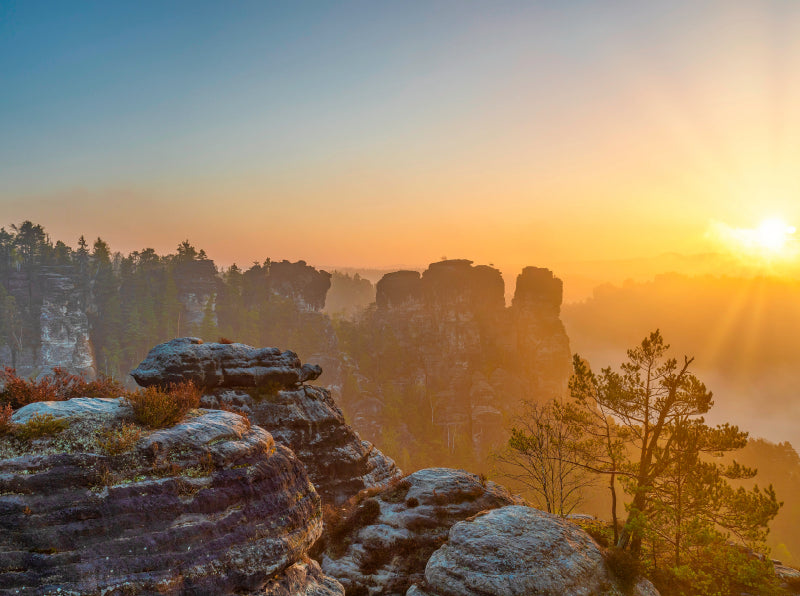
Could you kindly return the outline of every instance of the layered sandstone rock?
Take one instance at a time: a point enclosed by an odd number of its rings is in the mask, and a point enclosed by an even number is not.
[[[636,596],[657,596],[658,592],[647,580],[641,579],[630,591],[624,590],[606,564],[600,548],[582,529],[564,519],[525,506],[509,506],[486,512],[454,525],[445,544],[431,555],[426,565],[424,581],[408,589],[407,596],[524,596],[530,594],[545,596],[612,596],[627,592]]]
[[[262,387],[266,386],[291,387],[316,378],[321,374],[321,368],[313,365],[301,365],[300,360],[294,352],[288,351],[282,352],[276,348],[256,348],[238,343],[229,344],[205,343],[199,338],[179,338],[158,345],[151,350],[141,364],[130,373],[139,385],[146,387],[153,385],[163,386],[184,381],[191,381],[202,390],[210,390],[219,387]]]
[[[398,481],[378,493],[363,500],[348,514],[350,518],[326,530],[324,549],[321,555],[322,567],[326,573],[337,578],[351,594],[402,595],[412,583],[422,581],[427,558],[447,539],[448,532],[452,525],[486,509],[506,506],[515,502],[515,498],[502,487],[465,471],[442,468],[423,469]]]
[[[20,425],[36,414],[48,414],[67,421],[70,427],[53,436],[28,442],[7,436],[0,443],[0,592],[38,594],[234,594],[257,593],[269,586],[273,594],[341,596],[342,590],[332,579],[323,577],[306,559],[306,552],[322,532],[320,500],[299,461],[288,449],[275,443],[269,433],[232,412],[197,410],[172,428],[155,431],[140,429],[141,435],[121,453],[109,454],[107,436],[131,416],[125,400],[78,399],[65,402],[35,403],[16,411],[11,420]]]
[[[302,384],[322,373],[320,367],[302,363],[293,352],[282,352],[276,348],[254,348],[241,344],[205,344],[195,338],[181,338],[154,347],[132,375],[141,385],[162,384],[192,380],[206,391],[201,401],[205,407],[230,409],[248,416],[251,421],[270,432],[278,442],[292,449],[305,465],[312,481],[325,502],[336,504],[343,502],[363,489],[386,483],[400,474],[394,463],[368,442],[362,441],[356,432],[345,423],[344,417],[327,389]]]

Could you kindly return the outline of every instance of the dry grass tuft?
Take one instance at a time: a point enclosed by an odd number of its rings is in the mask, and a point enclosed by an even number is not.
[[[16,426],[13,431],[18,438],[24,441],[28,441],[47,436],[52,436],[66,429],[69,425],[67,421],[62,419],[57,418],[49,414],[35,414],[25,423]]]
[[[142,433],[141,429],[134,424],[129,423],[125,423],[116,428],[108,429],[100,433],[98,437],[98,444],[103,451],[110,455],[114,456],[131,451],[134,446],[141,437]]]

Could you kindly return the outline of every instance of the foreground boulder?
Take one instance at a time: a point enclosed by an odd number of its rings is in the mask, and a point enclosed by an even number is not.
[[[361,440],[357,433],[345,422],[343,414],[327,389],[301,384],[322,374],[319,366],[302,364],[294,353],[271,348],[256,349],[242,344],[203,343],[193,338],[181,338],[156,346],[132,374],[139,384],[178,382],[189,380],[200,383],[205,393],[201,404],[207,408],[224,408],[245,415],[254,423],[269,431],[277,442],[291,448],[306,467],[311,480],[324,502],[339,505],[363,489],[384,484],[401,475],[394,462],[369,443]]]
[[[462,470],[434,468],[417,471],[372,496],[366,495],[338,519],[328,520],[321,557],[322,567],[327,574],[337,578],[351,595],[403,595],[412,583],[422,581],[427,558],[446,541],[451,526],[481,511],[515,503],[514,497],[503,487]]]
[[[656,596],[659,592],[645,579],[625,589],[609,568],[598,545],[579,527],[564,519],[525,506],[509,506],[486,512],[454,525],[445,544],[430,556],[426,566],[424,582],[409,589],[406,596],[525,596],[533,593],[542,596],[610,596],[625,593],[641,596]]]
[[[85,399],[31,404],[13,413],[12,423],[35,423],[44,412],[69,426],[37,440],[7,435],[0,439],[0,593],[53,594],[249,594],[271,588],[273,595],[342,596],[342,588],[306,559],[306,552],[322,532],[321,503],[301,464],[290,450],[275,443],[271,435],[235,412],[195,410],[173,428],[151,431],[132,425],[126,400],[121,399]]]

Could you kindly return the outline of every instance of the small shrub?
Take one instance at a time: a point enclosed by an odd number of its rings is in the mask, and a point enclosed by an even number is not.
[[[52,436],[62,431],[68,427],[69,423],[65,420],[57,418],[49,414],[34,414],[26,423],[18,425],[14,430],[15,435],[22,440],[27,441],[47,436]]]
[[[390,503],[399,503],[403,502],[412,484],[406,479],[403,478],[392,481],[381,495],[381,499],[385,502]]]
[[[638,579],[642,574],[642,568],[639,560],[626,551],[615,547],[607,549],[604,553],[604,557],[608,566],[624,590],[629,590],[634,586]]]
[[[190,410],[199,406],[200,398],[200,390],[192,383],[192,381],[175,384],[170,384],[166,391],[154,386],[149,387],[127,396],[132,407],[135,420],[139,423],[150,428],[162,428],[172,426],[185,416]]]
[[[213,458],[210,452],[206,452],[200,457],[197,465],[188,468],[184,471],[187,476],[197,478],[210,476],[216,469]]]
[[[112,456],[119,455],[130,451],[140,438],[142,433],[140,428],[133,424],[125,423],[119,427],[105,430],[98,435],[98,444],[103,451]]]
[[[112,486],[115,482],[116,478],[113,472],[104,464],[95,469],[95,483],[94,490],[101,490],[105,487]]]
[[[0,436],[11,433],[13,429],[13,424],[11,421],[11,417],[13,413],[13,410],[9,404],[4,405],[6,406],[0,406]]]
[[[100,398],[115,398],[127,395],[127,391],[122,384],[110,377],[100,374],[97,378],[91,381],[87,381],[81,377],[74,383],[67,395],[66,399],[77,397]]]
[[[417,498],[411,497],[406,500],[406,506],[409,508],[414,508],[418,506],[419,502]]]

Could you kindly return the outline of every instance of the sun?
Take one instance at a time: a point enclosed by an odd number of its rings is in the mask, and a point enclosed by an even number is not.
[[[753,243],[766,252],[776,254],[780,254],[784,251],[791,236],[796,232],[796,228],[787,224],[784,220],[776,217],[772,217],[763,220],[755,230],[752,239]]]
[[[783,218],[774,216],[763,219],[755,228],[734,227],[722,222],[716,221],[711,222],[707,235],[717,244],[733,254],[752,263],[775,265],[782,263],[787,264],[795,262],[800,253],[800,243],[794,236],[796,228],[786,222]]]

